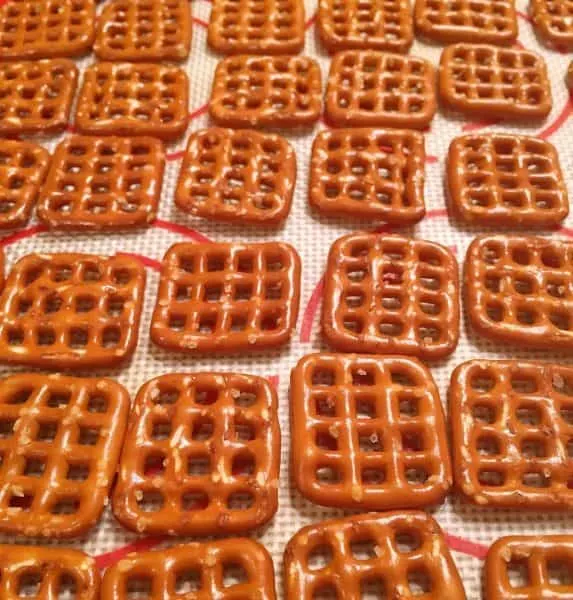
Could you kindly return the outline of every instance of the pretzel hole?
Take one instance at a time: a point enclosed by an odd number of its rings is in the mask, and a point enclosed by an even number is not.
[[[388,600],[388,597],[384,580],[380,577],[369,576],[360,580],[360,600]]]
[[[195,403],[202,405],[211,405],[217,402],[219,398],[219,391],[215,388],[202,388],[198,385],[195,392]]]
[[[234,290],[234,300],[239,301],[248,300],[252,297],[253,293],[253,288],[252,284],[236,284]]]
[[[58,591],[57,600],[76,600],[78,591],[78,586],[75,577],[67,573],[65,573],[60,576],[58,583]]]
[[[441,286],[441,281],[440,277],[436,276],[425,275],[419,278],[420,283],[424,288],[432,290],[438,290]]]
[[[320,386],[333,386],[335,382],[335,373],[334,369],[323,366],[318,366],[313,369],[312,374],[311,382],[313,387]]]
[[[399,553],[410,553],[418,550],[421,546],[421,540],[418,532],[414,531],[402,530],[404,531],[397,531],[394,538],[394,544]]]
[[[511,387],[514,392],[521,394],[527,394],[536,393],[538,390],[537,381],[532,377],[528,377],[525,375],[513,375],[510,380]]]
[[[472,415],[475,420],[482,423],[492,424],[497,420],[496,410],[493,406],[485,404],[477,404],[472,407]]]
[[[77,498],[67,497],[63,497],[58,500],[52,507],[50,513],[58,515],[65,515],[74,514],[78,512],[80,507],[80,503]]]
[[[486,304],[486,314],[488,318],[492,321],[497,322],[502,322],[504,314],[504,310],[502,305],[496,302],[491,302]]]
[[[24,476],[40,478],[44,474],[46,466],[46,463],[44,459],[36,458],[25,458],[24,468],[22,473]]]
[[[47,442],[54,441],[56,437],[58,429],[58,424],[55,422],[43,421],[38,422],[38,427],[35,440]]]
[[[173,313],[169,315],[168,323],[168,327],[170,330],[179,332],[184,331],[186,323],[186,316]],[[199,326],[201,329],[201,324]]]
[[[5,418],[0,420],[0,439],[7,439],[13,436],[16,419],[9,419]]]
[[[405,452],[419,452],[424,450],[424,436],[422,430],[412,430],[412,431],[401,432],[401,437],[402,447]]]
[[[194,422],[192,426],[192,439],[196,441],[205,441],[209,439],[213,436],[214,428],[213,420],[203,417]]]
[[[7,343],[11,346],[21,346],[24,342],[24,332],[22,328],[16,327],[10,327],[6,329],[6,335]]]
[[[307,556],[307,566],[309,570],[314,571],[323,569],[331,563],[333,559],[333,555],[332,548],[326,544],[320,544],[311,549]]]
[[[20,488],[14,487],[8,503],[8,508],[14,508],[18,509],[22,511],[27,511],[31,510],[32,505],[34,498],[32,494],[25,492]]]
[[[487,487],[498,487],[502,486],[505,482],[505,474],[499,471],[490,470],[486,469],[481,469],[478,474],[478,480],[481,485]]]
[[[568,313],[562,312],[551,312],[549,315],[549,319],[552,324],[557,328],[564,331],[567,331],[571,329],[570,318]]]
[[[379,556],[379,549],[375,540],[371,539],[357,539],[350,542],[349,544],[351,553],[354,559],[360,561],[364,561],[373,559]]]
[[[352,292],[347,294],[344,299],[346,304],[349,308],[356,308],[360,306],[364,303],[365,297],[364,293],[360,291]]]
[[[352,386],[371,386],[375,385],[375,372],[373,368],[355,367],[351,369]]]
[[[126,599],[131,600],[152,600],[153,581],[151,576],[137,575],[129,575],[125,584]]]
[[[230,324],[230,331],[238,332],[246,330],[248,324],[247,320],[245,316],[241,314],[232,314]],[[263,322],[261,322],[261,326],[264,330]]]
[[[336,404],[335,400],[328,396],[320,396],[315,399],[315,412],[317,416],[332,417],[336,416]]]
[[[96,299],[92,296],[82,295],[84,296],[78,296],[75,300],[75,311],[78,313],[83,313],[92,311],[95,307],[96,303]]]
[[[516,413],[516,417],[519,422],[529,426],[535,425],[539,425],[542,420],[542,415],[539,407],[531,405],[522,405],[517,408]]]
[[[424,467],[414,466],[416,467],[410,467],[405,470],[405,476],[406,480],[409,485],[421,485],[427,482],[429,478],[429,474]]]
[[[99,429],[91,427],[87,427],[81,426],[79,431],[78,444],[82,445],[86,445],[93,446],[97,445],[100,435]]]
[[[48,314],[52,314],[57,312],[61,309],[63,302],[61,297],[57,293],[53,292],[46,297],[44,301],[43,307],[44,313]]]
[[[322,450],[329,451],[334,451],[338,450],[338,441],[334,434],[333,436],[329,428],[327,431],[321,430],[316,431],[315,442],[316,446]],[[338,431],[334,429],[332,431],[338,436]]]
[[[230,510],[234,510],[238,511],[247,510],[253,507],[255,502],[254,495],[249,491],[240,491],[236,492],[232,492],[227,499],[227,508]]]
[[[476,446],[477,452],[482,455],[493,456],[501,454],[500,444],[498,439],[492,435],[482,435],[477,439]]]
[[[256,460],[253,454],[247,451],[242,451],[234,456],[233,458],[231,471],[233,476],[238,477],[245,477],[254,475],[256,467]]]
[[[136,490],[135,493],[136,502],[139,510],[148,513],[158,512],[163,508],[165,500],[161,492],[154,490]]]
[[[240,255],[237,264],[237,271],[245,273],[252,273],[254,270],[254,262],[252,256]]]
[[[313,592],[312,596],[312,600],[338,600],[339,596],[336,587],[333,585],[327,584],[323,584],[319,583],[317,588]]]
[[[80,481],[84,481],[88,479],[90,472],[90,467],[88,463],[75,463],[69,465],[66,477],[67,480]]]
[[[360,451],[367,453],[376,452],[382,452],[383,450],[382,435],[375,431],[370,432],[366,432],[359,434],[358,438],[359,446]]]
[[[402,393],[398,393],[398,410],[400,418],[411,418],[419,416],[420,412],[419,403],[419,399],[414,396]]]
[[[20,299],[18,302],[17,314],[22,315],[28,313],[32,306],[32,301],[25,299]]]
[[[341,480],[341,474],[337,468],[332,466],[318,466],[315,472],[316,479],[320,485],[334,485],[338,484]]]
[[[436,326],[423,325],[418,328],[417,334],[418,333],[419,338],[423,344],[434,344],[439,342],[441,338],[442,332],[440,328]]]
[[[398,385],[404,387],[412,387],[416,385],[416,382],[413,378],[409,373],[402,369],[390,368],[389,374],[392,384]]]
[[[42,585],[42,574],[33,570],[27,570],[18,578],[17,593],[17,598],[39,598],[41,583]]]
[[[522,440],[520,448],[521,454],[527,458],[542,458],[547,457],[547,449],[545,440],[541,439],[533,438],[527,438]]]
[[[419,596],[423,596],[430,593],[432,590],[432,583],[431,576],[425,567],[420,567],[413,570],[409,571],[407,577],[410,594],[415,597]]]
[[[92,264],[87,264],[83,270],[82,275],[82,280],[85,282],[96,282],[101,280],[102,276],[101,270],[98,265]]]
[[[538,488],[546,488],[550,487],[551,481],[550,477],[542,473],[538,472],[529,472],[523,474],[522,479],[522,483],[524,486]]]
[[[30,398],[34,392],[33,388],[25,388],[16,391],[7,398],[6,404],[23,404],[27,402]]]
[[[204,476],[210,474],[211,470],[211,460],[209,456],[205,454],[203,455],[189,456],[187,463],[187,473],[192,476]]]
[[[164,440],[169,438],[171,434],[172,428],[170,421],[163,421],[159,420],[153,422],[151,433],[151,438],[155,440]]]

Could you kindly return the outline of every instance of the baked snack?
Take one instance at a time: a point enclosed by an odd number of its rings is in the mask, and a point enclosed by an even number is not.
[[[495,507],[519,509],[571,509],[573,505],[573,462],[571,458],[573,450],[573,367],[516,360],[472,360],[457,367],[452,375],[449,393],[449,406],[451,418],[454,477],[457,489],[473,503]]]
[[[258,243],[182,243],[173,245],[164,256],[157,300],[151,323],[151,339],[158,345],[167,349],[193,353],[253,351],[277,347],[288,342],[296,322],[300,295],[300,258],[292,246],[279,242]]]
[[[165,160],[163,145],[159,140],[144,137],[134,138],[106,137],[100,138],[73,135],[66,138],[56,147],[46,181],[42,189],[38,205],[38,218],[51,228],[69,230],[79,229],[97,231],[127,229],[149,225],[155,219],[161,190]]]
[[[326,270],[322,319],[322,333],[329,345],[341,352],[360,352],[413,355],[426,360],[438,360],[454,352],[459,336],[459,291],[457,262],[450,250],[441,245],[400,235],[383,235],[368,233],[353,233],[340,238],[331,246]]]
[[[309,190],[309,203],[322,213],[344,216],[377,219],[396,225],[411,225],[422,219],[425,213],[424,193],[425,145],[423,135],[413,131],[359,128],[326,130],[319,132],[313,143],[310,169]]]
[[[554,146],[541,138],[500,133],[482,134],[476,133],[455,138],[450,145],[447,160],[447,189],[449,202],[454,215],[463,222],[505,227],[525,226],[529,228],[551,227],[559,224],[569,214],[569,202],[557,152]]]
[[[175,203],[182,210],[197,216],[215,220],[269,225],[283,222],[290,210],[296,177],[296,159],[294,151],[286,139],[278,135],[259,133],[255,131],[209,128],[191,134],[179,175],[175,196]]]
[[[30,254],[20,259],[12,268],[0,297],[0,361],[41,368],[62,369],[117,366],[133,354],[137,343],[145,282],[144,266],[137,260],[126,256],[104,257],[86,254]]]
[[[86,379],[57,375],[23,373],[0,379],[0,451],[2,458],[0,469],[0,531],[7,534],[50,538],[68,538],[84,534],[98,521],[103,510],[116,470],[129,410],[129,395],[121,385],[109,379]]]
[[[264,378],[246,375],[217,373],[167,374],[144,384],[137,395],[122,454],[117,485],[113,497],[113,513],[125,527],[139,533],[191,535],[236,534],[259,526],[271,519],[277,509],[280,460],[280,434],[278,422],[276,392]]]
[[[573,61],[571,61],[569,65],[566,77],[566,83],[570,91],[570,93],[573,93]]]
[[[547,45],[554,48],[566,51],[573,50],[573,0],[530,0],[529,5],[529,11],[534,29],[538,37]]]

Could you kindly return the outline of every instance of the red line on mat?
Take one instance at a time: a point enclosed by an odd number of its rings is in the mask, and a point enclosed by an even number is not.
[[[538,133],[536,137],[546,139],[558,131],[566,122],[573,112],[573,99],[569,97],[564,107],[553,123],[551,124],[545,129]]]
[[[192,21],[197,24],[205,28],[209,27],[208,26],[208,23],[196,17],[192,17]]]
[[[532,22],[530,16],[520,11],[516,11],[518,17],[519,17],[530,23]]]
[[[200,107],[196,110],[188,115],[188,120],[191,121],[205,113],[208,109],[210,103],[206,103]]]
[[[132,552],[150,550],[162,542],[167,538],[157,536],[159,537],[147,537],[138,539],[133,542],[106,553],[101,554],[95,557],[96,564],[99,569],[106,568],[114,564]]]
[[[317,12],[315,12],[308,20],[305,25],[305,30],[307,30],[312,27],[315,23],[317,18]]]
[[[166,160],[170,161],[177,160],[181,159],[184,155],[185,154],[185,150],[181,150],[173,153],[167,153],[166,156]]]
[[[456,536],[445,534],[446,541],[450,549],[473,557],[484,561],[488,551],[488,547],[484,545]]]
[[[198,242],[212,242],[209,238],[199,232],[195,230],[182,225],[160,219],[156,219],[152,224],[152,226],[169,231],[173,233],[178,233],[184,235],[193,239]]]
[[[267,379],[274,388],[278,388],[279,380],[279,376],[277,375],[270,375],[272,376],[268,376]]]
[[[426,219],[429,219],[441,217],[447,217],[448,213],[447,209],[435,209],[428,211],[426,215],[425,216]]]
[[[48,231],[48,228],[44,225],[39,224],[17,232],[8,235],[0,239],[0,247],[4,247],[33,236],[39,233]]]
[[[426,162],[430,164],[433,164],[438,162],[439,160],[437,156],[429,155],[427,155],[425,159]]]
[[[317,284],[313,292],[305,309],[302,321],[300,336],[300,342],[307,342],[310,340],[310,336],[315,315],[318,309],[323,293],[325,280],[323,275]]]

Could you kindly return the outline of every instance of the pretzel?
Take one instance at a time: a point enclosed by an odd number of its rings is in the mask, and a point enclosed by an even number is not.
[[[156,61],[181,61],[189,56],[191,40],[191,18],[188,0],[109,0],[104,5],[98,20],[94,46],[94,52],[100,60],[113,61],[151,62]]]
[[[473,360],[460,365],[452,374],[449,398],[453,437],[453,461],[456,486],[463,495],[475,504],[506,508],[533,509],[573,509],[573,463],[571,459],[573,432],[573,367],[522,361]]]
[[[77,600],[95,600],[99,598],[100,579],[99,572],[93,559],[81,551],[57,547],[24,546],[16,545],[0,545],[0,596],[5,600],[14,600],[32,595],[36,600],[49,600],[66,597],[70,593]]]
[[[208,44],[213,50],[226,54],[247,54],[264,55],[297,54],[304,48],[305,20],[304,3],[300,0],[214,0],[208,30]]]
[[[8,377],[0,381],[0,452],[2,459],[0,470],[0,531],[7,534],[51,538],[67,538],[82,535],[95,525],[103,510],[116,469],[129,409],[129,395],[122,386],[108,379],[84,379],[58,375],[24,373]]]
[[[135,135],[151,136],[166,140],[172,140],[181,136],[187,128],[188,116],[188,93],[189,83],[186,73],[178,67],[154,64],[139,64],[102,62],[92,65],[86,69],[77,104],[75,120],[76,128],[80,133],[94,135],[114,135],[131,137]]]
[[[322,43],[331,54],[344,50],[358,49],[363,50],[369,49],[401,53],[407,52],[413,41],[413,28],[409,0],[319,0],[317,19],[318,32]]]
[[[410,598],[421,596],[428,600],[466,600],[462,583],[438,523],[430,516],[418,511],[402,511],[377,514],[365,514],[325,521],[302,528],[287,544],[284,556],[286,599],[312,600],[322,595],[344,599],[354,599],[367,597]]]
[[[117,519],[127,528],[142,533],[186,535],[236,534],[259,526],[271,519],[277,509],[280,460],[280,434],[278,422],[276,392],[264,378],[246,375],[217,373],[169,374],[153,379],[142,387],[137,396],[122,455],[117,486],[113,498],[113,510]]]
[[[276,347],[288,342],[296,322],[300,295],[300,258],[292,246],[279,242],[258,243],[182,243],[173,245],[164,256],[157,300],[151,323],[151,340],[161,347],[190,353],[254,351]]]
[[[148,225],[155,219],[161,190],[165,158],[162,143],[154,138],[124,138],[114,137],[98,138],[78,136],[71,136],[64,139],[56,148],[46,182],[42,189],[38,207],[38,218],[50,227],[68,230],[81,229],[98,231],[122,229]]]
[[[505,235],[483,235],[473,241],[468,250],[464,267],[465,297],[469,320],[473,327],[480,335],[501,342],[525,344],[530,348],[573,349],[573,303],[570,290],[573,283],[573,274],[569,265],[573,259],[573,246],[571,242],[529,236]]]
[[[442,43],[448,43],[465,42],[469,39],[476,43],[499,45],[505,45],[512,44],[517,38],[518,31],[516,10],[514,0],[415,0],[414,19],[416,32],[420,37]]]
[[[458,274],[457,262],[450,250],[438,244],[397,235],[382,235],[363,233],[354,233],[338,239],[331,247],[326,271],[322,317],[322,332],[327,342],[339,352],[391,353],[413,355],[426,360],[436,360],[451,354],[455,348],[459,337]]]
[[[117,366],[133,354],[136,346],[145,284],[145,272],[142,264],[135,259],[125,256],[104,257],[86,254],[31,254],[22,258],[13,266],[0,297],[0,361],[42,368],[62,369]]]
[[[485,585],[487,600],[520,600],[526,598],[549,598],[565,600],[573,597],[573,535],[541,535],[539,536],[509,536],[498,539],[489,549],[485,565]]]
[[[123,600],[130,597],[128,592],[139,589],[149,590],[148,600],[160,600],[179,597],[204,599],[225,598],[250,598],[258,600],[276,600],[273,562],[267,550],[260,544],[248,538],[235,538],[200,543],[194,542],[163,550],[132,553],[107,569],[103,580],[102,597],[108,600]]]
[[[6,140],[2,140],[0,150],[0,229],[21,227],[26,224],[30,217],[40,187],[44,179],[48,166],[50,155],[45,149],[38,145],[29,142]]]
[[[571,94],[573,95],[573,61],[571,61],[569,65],[566,77],[566,81],[567,87],[568,87]]]
[[[313,125],[319,118],[322,105],[320,71],[319,66],[313,59],[297,56],[276,57],[272,56],[234,56],[223,59],[216,68],[209,108],[211,118],[220,126],[233,128],[256,127],[268,127],[287,128]]]
[[[551,47],[555,47],[567,51],[573,50],[573,0],[530,0],[529,7],[529,11],[534,29],[538,37],[546,44]]]
[[[557,225],[569,214],[569,203],[557,152],[552,144],[537,137],[493,133],[489,134],[471,134],[456,138],[450,144],[447,161],[447,183],[449,200],[455,215],[464,222],[503,227],[523,226],[539,228]]]
[[[403,130],[363,129],[341,129],[320,131],[313,142],[310,172],[309,203],[322,213],[351,217],[372,218],[398,225],[408,225],[418,222],[425,215],[424,190],[425,148],[423,136],[418,132]]]
[[[285,139],[277,135],[264,134],[246,130],[238,131],[216,128],[210,128],[191,134],[183,162],[175,194],[175,203],[182,210],[204,218],[225,221],[260,224],[278,224],[286,218],[290,209],[296,177],[296,159],[293,149]]]
[[[436,111],[435,86],[435,76],[433,66],[426,60],[410,56],[370,51],[352,50],[338,53],[332,58],[325,98],[325,114],[329,122],[336,127],[367,127],[371,126],[413,129],[424,129],[429,125]]]
[[[52,134],[60,132],[67,126],[77,81],[78,68],[71,60],[63,59],[0,63],[0,135]]]
[[[480,115],[488,118],[511,119],[537,119],[546,117],[552,109],[551,91],[545,63],[542,57],[527,50],[498,48],[493,46],[461,43],[444,48],[441,58],[439,72],[439,93],[442,103],[448,108],[470,115]]]
[[[80,56],[90,51],[94,38],[95,5],[93,0],[9,0],[0,5],[0,60],[30,59]]]

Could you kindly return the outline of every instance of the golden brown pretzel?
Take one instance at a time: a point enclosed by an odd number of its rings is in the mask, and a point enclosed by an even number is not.
[[[573,50],[573,0],[530,0],[529,5],[529,12],[534,29],[539,38],[548,46],[562,50],[569,51]]]

